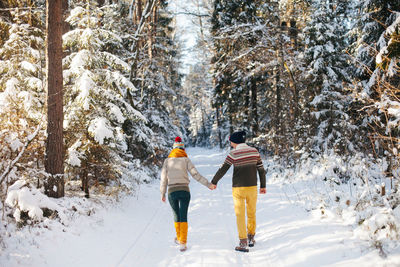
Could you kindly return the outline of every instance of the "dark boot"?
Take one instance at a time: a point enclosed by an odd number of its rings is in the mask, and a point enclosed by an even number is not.
[[[236,251],[245,252],[249,252],[249,249],[247,247],[248,244],[247,239],[240,239],[239,246],[236,246],[235,249]]]
[[[250,234],[248,234],[248,246],[250,247],[254,247],[254,246],[256,242],[254,239],[254,235]]]

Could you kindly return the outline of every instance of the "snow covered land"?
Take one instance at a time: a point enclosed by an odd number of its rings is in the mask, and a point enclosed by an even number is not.
[[[231,169],[221,181],[213,192],[192,179],[191,186],[191,200],[188,217],[189,225],[188,242],[189,250],[183,253],[173,244],[174,232],[172,212],[169,205],[161,202],[158,179],[148,184],[142,184],[137,187],[135,195],[126,196],[118,202],[112,202],[94,195],[90,199],[78,198],[48,199],[59,211],[59,219],[46,219],[34,225],[16,229],[15,225],[3,223],[0,228],[2,240],[0,255],[0,266],[152,266],[300,266],[400,266],[400,246],[382,238],[383,251],[373,247],[369,241],[362,238],[371,233],[366,227],[361,227],[356,223],[358,214],[354,212],[354,205],[343,200],[333,201],[340,204],[333,206],[323,199],[333,198],[335,193],[322,178],[326,173],[320,172],[314,167],[310,166],[309,173],[315,172],[308,180],[300,176],[302,172],[294,173],[292,181],[284,183],[277,175],[284,173],[268,159],[264,159],[264,163],[268,169],[267,180],[267,195],[259,195],[257,210],[257,245],[247,253],[233,251],[238,242],[231,190]],[[199,171],[210,180],[225,158],[227,151],[213,150],[201,148],[189,148],[188,154]],[[370,227],[381,220],[388,220],[382,215],[368,222]],[[32,192],[26,204],[38,205]],[[310,199],[310,190],[318,191],[313,195],[315,199]],[[23,194],[22,189],[14,193]],[[375,231],[381,230],[376,226]]]

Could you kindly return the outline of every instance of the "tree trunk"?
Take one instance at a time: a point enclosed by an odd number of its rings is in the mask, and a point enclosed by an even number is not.
[[[223,148],[221,132],[221,124],[219,114],[220,110],[218,104],[216,107],[216,114],[217,126],[218,136],[219,146],[221,150]]]
[[[153,30],[152,19],[151,16],[148,20],[148,52],[149,59],[151,65],[151,63],[153,56]]]
[[[155,4],[153,9],[152,30],[152,42],[156,42],[157,31],[158,15],[158,8],[157,4]],[[152,55],[155,56],[156,56],[157,52],[156,54],[157,50],[155,48],[154,49],[152,44]]]
[[[136,15],[136,25],[139,25],[140,20],[141,22],[142,14],[142,0],[138,0],[137,2]]]
[[[230,106],[228,110],[229,126],[229,131],[230,135],[232,135],[234,131],[233,124],[233,117],[234,115],[232,109],[232,105],[230,102],[229,105]]]
[[[275,73],[275,82],[274,80],[276,93],[275,120],[275,128],[276,134],[274,138],[275,154],[277,155],[281,152],[280,150],[281,132],[282,130],[280,117],[281,115],[281,97],[280,78],[280,73],[279,66],[276,66]]]
[[[202,17],[200,16],[198,16],[199,21],[200,33],[201,41],[204,41],[205,40],[204,35],[203,25],[202,21]],[[200,12],[200,5],[198,0],[197,1],[197,10],[198,14],[202,14]]]
[[[84,167],[82,174],[81,180],[82,186],[82,191],[86,192],[85,193],[85,197],[88,198],[90,197],[89,192],[89,178],[87,168],[88,167],[87,164],[84,164],[83,169]]]
[[[250,129],[251,122],[250,109],[250,91],[248,87],[250,85],[246,85],[245,101],[244,114],[243,123],[246,129]]]
[[[280,122],[281,106],[281,97],[280,78],[280,71],[279,66],[277,66],[275,76],[275,83],[276,97],[276,101],[275,120],[275,125],[277,133],[281,134],[280,133],[280,126],[281,120]]]
[[[47,140],[46,145],[45,168],[48,175],[45,185],[45,193],[50,197],[64,197],[64,176],[63,162],[64,158],[63,143],[63,87],[62,64],[62,0],[47,0],[47,17],[46,21],[47,35],[47,67],[48,113]]]
[[[252,98],[251,105],[251,125],[253,136],[254,137],[256,137],[258,133],[258,121],[257,102],[257,83],[255,79],[253,79],[251,85],[251,100]]]

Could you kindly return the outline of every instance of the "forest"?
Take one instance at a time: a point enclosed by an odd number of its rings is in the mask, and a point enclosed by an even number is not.
[[[163,159],[168,155],[176,136],[182,136],[187,146],[229,150],[228,137],[237,130],[245,130],[247,143],[257,148],[263,156],[270,179],[284,184],[299,180],[319,179],[330,191],[322,193],[312,188],[298,199],[311,209],[336,209],[340,213],[351,206],[357,214],[354,226],[364,228],[372,245],[384,255],[400,241],[400,25],[400,0],[190,0],[186,1],[148,0],[77,0],[59,1],[60,12],[49,16],[52,12],[45,0],[2,0],[0,4],[0,193],[3,225],[15,223],[20,227],[42,221],[44,217],[60,217],[51,205],[41,204],[40,208],[23,206],[21,196],[61,198],[103,196],[113,199],[138,190],[138,186],[158,179]],[[57,92],[49,85],[52,79],[50,30],[52,18],[59,21],[61,83]],[[60,102],[59,139],[51,140],[55,125],[50,123],[51,108]],[[181,37],[188,28],[195,31],[194,42],[190,47]],[[176,2],[187,3],[187,10],[176,12]],[[176,22],[179,14],[188,17],[187,26]],[[58,145],[57,153],[48,145]],[[55,164],[60,164],[56,172],[51,171]]]

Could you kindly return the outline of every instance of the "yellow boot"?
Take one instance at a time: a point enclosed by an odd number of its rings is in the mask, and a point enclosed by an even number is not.
[[[181,246],[180,247],[180,251],[186,251],[187,247],[186,245],[187,241],[188,225],[188,223],[186,222],[181,222],[180,229],[180,242]]]
[[[181,229],[180,225],[181,227],[181,223],[179,222],[175,222],[174,224],[176,231],[176,235],[175,242],[176,244],[180,244]]]

